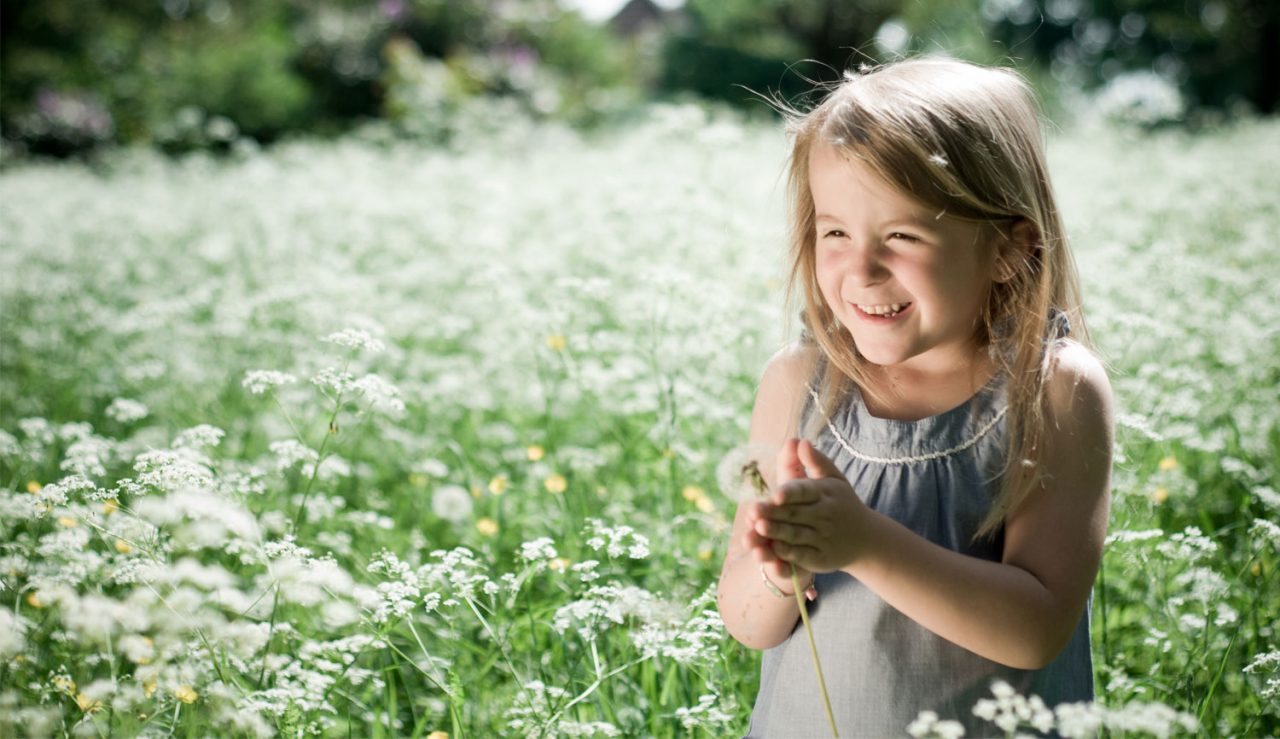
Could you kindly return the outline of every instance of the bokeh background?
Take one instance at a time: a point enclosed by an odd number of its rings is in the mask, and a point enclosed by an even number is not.
[[[859,0],[380,0],[374,3],[345,0],[130,0],[108,3],[50,0],[4,3],[0,10],[0,120],[7,156],[26,152],[65,155],[113,144],[151,143],[168,151],[230,147],[241,141],[265,143],[300,134],[336,135],[373,120],[386,123],[399,134],[446,142],[456,127],[476,123],[465,111],[472,102],[499,99],[515,103],[505,113],[590,127],[627,117],[643,100],[692,98],[719,101],[762,116],[768,111],[749,91],[795,95],[851,66],[918,52],[940,51],[981,62],[1013,64],[1037,81],[1057,120],[1080,111],[1080,95],[1102,98],[1103,112],[1151,124],[1199,120],[1199,114],[1272,113],[1280,96],[1280,10],[1269,0]]]

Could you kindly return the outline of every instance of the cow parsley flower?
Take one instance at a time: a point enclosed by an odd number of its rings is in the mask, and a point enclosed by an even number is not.
[[[918,739],[958,739],[964,735],[965,731],[963,725],[956,721],[948,720],[940,720],[936,712],[930,710],[920,711],[917,718],[908,725],[906,729],[909,735]]]
[[[147,406],[135,400],[124,398],[115,398],[108,406],[105,411],[105,416],[122,424],[128,424],[145,418],[149,412]]]
[[[202,424],[180,431],[172,444],[172,448],[185,448],[200,449],[217,447],[225,435],[225,431],[216,427],[206,424]]]
[[[588,518],[587,522],[592,534],[586,543],[594,551],[605,549],[609,557],[621,557],[625,553],[630,559],[643,559],[649,557],[649,539],[643,535],[635,532],[633,528],[627,525],[608,527],[600,519]]]
[[[360,329],[349,328],[321,337],[320,341],[352,349],[362,350],[373,354],[380,353],[385,350],[385,344],[372,336],[369,332]]]
[[[282,385],[297,383],[297,377],[288,373],[272,370],[249,370],[242,381],[242,386],[246,388],[254,395],[259,395]]]

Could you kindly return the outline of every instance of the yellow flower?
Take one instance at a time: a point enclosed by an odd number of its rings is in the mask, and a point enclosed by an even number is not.
[[[565,477],[557,473],[545,477],[544,486],[548,492],[557,494],[565,491],[567,487],[567,482]]]
[[[62,526],[68,528],[72,528],[77,526],[77,520],[73,517],[65,516],[61,516],[57,519],[57,523]]]
[[[561,352],[566,348],[567,340],[563,334],[553,334],[546,337],[546,344],[549,349],[556,352]]]
[[[709,513],[716,509],[713,501],[709,497],[704,494],[695,501],[695,504],[699,511],[705,513]]]
[[[449,739],[449,734],[445,731],[441,731],[437,730],[439,731],[434,731],[427,735],[427,739]]]
[[[488,490],[495,496],[504,494],[509,487],[509,478],[504,474],[499,474],[491,479],[488,484]]]
[[[498,523],[491,518],[485,517],[478,520],[476,524],[476,527],[479,533],[484,536],[492,536],[496,534],[498,530]]]
[[[198,694],[190,685],[182,685],[174,690],[175,697],[180,701],[187,704],[193,704],[198,698]]]
[[[33,608],[39,609],[44,607],[44,604],[35,591],[32,591],[27,594],[26,602]]]
[[[481,496],[483,492],[483,488],[478,484],[472,484],[469,489],[470,494],[473,498],[478,500]]]
[[[697,552],[697,556],[699,560],[704,562],[710,560],[714,552],[709,548],[702,548]]]
[[[29,480],[26,485],[26,489],[28,493],[35,494],[41,490],[43,486],[38,481],[34,480]]]
[[[1166,456],[1159,461],[1159,471],[1170,471],[1176,469],[1178,466],[1178,461],[1172,456]]]
[[[1250,570],[1252,574],[1256,577],[1261,575],[1262,569],[1261,562],[1254,562]]]
[[[103,502],[102,509],[104,514],[109,516],[118,510],[119,506],[117,499],[108,499]]]
[[[152,697],[156,691],[157,687],[157,681],[153,677],[152,679],[146,680],[143,685],[144,696],[148,698]]]
[[[701,487],[694,485],[686,485],[682,491],[682,497],[687,501],[694,502],[701,497],[705,497],[705,492]]]
[[[410,484],[416,487],[425,487],[427,483],[427,478],[425,475],[418,473],[414,473],[409,476],[409,480]]]
[[[114,543],[115,549],[122,554],[127,554],[133,551],[133,547],[125,540],[117,538]]]
[[[74,680],[65,676],[55,676],[52,680],[52,684],[54,688],[70,696],[75,696],[77,687]]]
[[[663,450],[662,454],[663,458],[668,460],[676,458],[677,453],[673,448],[668,447]]]
[[[90,713],[96,712],[102,708],[102,704],[100,700],[92,699],[82,693],[75,695],[75,700],[78,706],[83,712]]]
[[[557,557],[550,560],[548,567],[553,571],[562,572],[567,570],[571,563],[569,559],[562,557]]]
[[[1162,504],[1168,499],[1169,495],[1167,488],[1162,487],[1156,487],[1149,495],[1149,499],[1156,504]]]
[[[538,445],[530,445],[526,450],[526,456],[529,461],[540,461],[544,456],[544,450],[542,446]]]

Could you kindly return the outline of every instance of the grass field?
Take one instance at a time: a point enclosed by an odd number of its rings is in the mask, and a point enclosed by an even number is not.
[[[746,729],[760,658],[727,637],[715,611],[714,590],[733,508],[717,491],[715,464],[744,439],[758,371],[792,330],[781,310],[784,140],[779,130],[706,117],[698,108],[662,108],[643,124],[588,140],[549,127],[465,144],[460,152],[426,150],[368,135],[334,143],[294,143],[221,161],[197,156],[175,162],[135,151],[93,163],[8,166],[0,174],[4,330],[0,388],[0,735],[586,736],[729,736]],[[1280,124],[1247,122],[1196,134],[1082,130],[1052,136],[1050,158],[1085,285],[1090,329],[1113,374],[1120,424],[1109,541],[1091,612],[1099,704],[1051,717],[1067,733],[1101,725],[1111,734],[1275,735],[1280,729],[1280,292],[1280,145]]]

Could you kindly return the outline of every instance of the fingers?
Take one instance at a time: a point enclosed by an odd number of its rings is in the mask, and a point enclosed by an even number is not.
[[[779,486],[788,481],[805,477],[804,466],[797,454],[797,439],[787,439],[780,448],[776,460],[776,484]]]
[[[797,545],[775,540],[772,546],[774,554],[782,561],[793,564],[798,568],[803,568],[809,571],[818,571],[818,551],[812,547]]]
[[[843,474],[833,462],[807,440],[798,443],[796,452],[798,460],[803,464],[809,478],[816,479],[831,477],[838,477],[843,478]]]
[[[754,524],[754,532],[767,540],[798,544],[806,544],[814,541],[816,534],[814,529],[804,525],[781,522],[775,519],[761,519]]]

